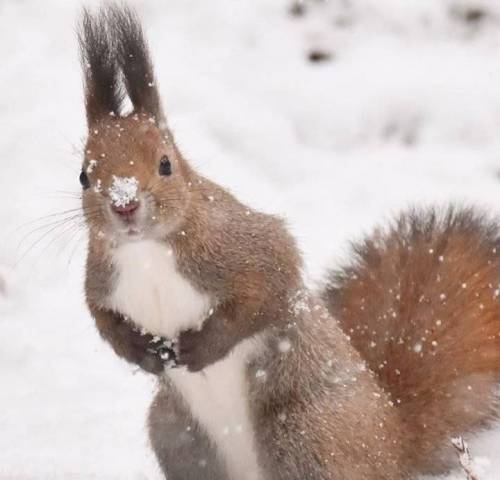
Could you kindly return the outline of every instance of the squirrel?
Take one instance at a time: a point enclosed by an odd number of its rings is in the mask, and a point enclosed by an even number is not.
[[[397,480],[414,478],[419,473],[440,473],[451,467],[451,437],[483,429],[495,416],[495,391],[500,373],[499,230],[495,223],[469,209],[451,209],[444,213],[428,210],[406,213],[390,228],[381,230],[353,248],[352,262],[343,269],[331,270],[326,288],[316,293],[304,285],[301,255],[283,220],[246,207],[229,192],[197,173],[180,151],[167,124],[142,27],[135,11],[124,5],[109,4],[95,13],[83,11],[79,32],[88,133],[81,173],[82,205],[89,233],[85,286],[87,304],[99,332],[119,356],[158,377],[158,390],[150,408],[148,424],[151,444],[163,472],[171,480],[249,480]],[[131,100],[132,112],[124,111],[125,94]]]

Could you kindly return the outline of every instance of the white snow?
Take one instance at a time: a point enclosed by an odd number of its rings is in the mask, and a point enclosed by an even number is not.
[[[112,202],[117,207],[127,206],[131,201],[137,200],[137,196],[139,183],[136,177],[118,177],[113,175],[113,180],[111,185],[108,190],[109,196]]]
[[[317,280],[327,265],[345,258],[348,242],[410,204],[455,201],[479,204],[497,213],[500,182],[500,0],[390,0],[317,3],[310,15],[294,19],[287,14],[288,1],[180,0],[134,2],[143,18],[157,69],[157,80],[178,145],[196,168],[227,187],[252,206],[286,216],[304,254],[312,278]],[[77,209],[85,119],[74,27],[81,0],[1,1],[0,56],[0,118],[2,129],[0,140],[0,266],[6,289],[0,300],[0,479],[161,479],[160,472],[148,447],[145,417],[154,386],[152,379],[120,361],[100,339],[84,306],[82,285],[85,251],[85,231]],[[480,465],[480,480],[494,480],[500,478],[499,428],[468,441],[473,459]],[[305,59],[311,47],[331,50],[332,62],[312,64]],[[468,9],[479,6],[491,13],[475,23],[463,21]],[[459,470],[446,479],[464,479]]]
[[[97,165],[97,160],[93,159],[92,159],[88,161],[90,162],[89,163],[87,168],[86,171],[89,174],[91,174]]]

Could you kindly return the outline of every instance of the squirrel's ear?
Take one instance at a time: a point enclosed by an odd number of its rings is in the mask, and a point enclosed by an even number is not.
[[[139,19],[134,11],[125,5],[111,4],[107,12],[110,31],[116,42],[117,56],[117,61],[122,72],[126,89],[135,111],[145,113],[154,118],[158,125],[166,127],[159,93],[155,81],[153,67],[146,42]]]
[[[78,30],[78,36],[80,51],[80,55],[84,76],[84,89],[87,120],[89,126],[106,115],[113,114],[118,115],[123,98],[123,93],[120,88],[119,69],[106,20],[106,12],[101,10],[96,16],[91,14],[84,8]]]

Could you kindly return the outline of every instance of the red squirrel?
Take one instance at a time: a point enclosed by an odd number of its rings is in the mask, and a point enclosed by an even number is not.
[[[94,14],[84,10],[79,32],[88,132],[81,175],[82,202],[89,233],[85,287],[87,304],[100,333],[119,356],[158,376],[158,391],[149,411],[150,443],[168,479],[249,480],[397,480],[414,478],[418,473],[438,473],[450,468],[450,438],[482,429],[495,415],[495,390],[500,372],[499,228],[471,210],[425,211],[403,215],[392,228],[378,232],[354,248],[352,264],[330,275],[329,285],[321,292],[310,291],[303,282],[301,255],[283,220],[248,208],[223,188],[200,175],[182,155],[167,124],[142,29],[136,14],[127,6],[110,4]],[[124,112],[124,96],[131,100],[132,112]]]

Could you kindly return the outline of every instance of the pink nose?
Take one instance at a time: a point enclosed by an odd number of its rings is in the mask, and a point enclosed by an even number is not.
[[[112,208],[114,212],[123,217],[130,217],[137,210],[139,206],[139,202],[137,201],[132,201],[124,205],[119,205],[112,204]]]

